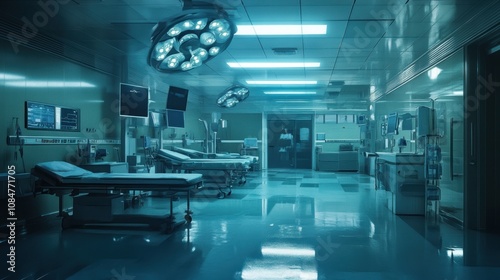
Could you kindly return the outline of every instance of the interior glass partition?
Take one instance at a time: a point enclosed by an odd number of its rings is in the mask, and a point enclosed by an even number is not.
[[[416,115],[417,108],[423,106],[435,109],[437,143],[441,149],[441,175],[439,181],[441,194],[439,202],[439,214],[451,222],[463,227],[464,212],[464,185],[463,181],[464,161],[464,51],[459,50],[446,59],[417,76],[409,82],[396,90],[388,94],[376,102],[377,137],[376,142],[377,152],[392,152],[397,153],[399,150],[397,144],[400,139],[404,137],[408,142],[402,151],[406,153],[424,153],[423,143],[417,139],[415,129],[418,125]],[[388,116],[393,113],[399,113],[398,134],[387,134],[383,129]]]

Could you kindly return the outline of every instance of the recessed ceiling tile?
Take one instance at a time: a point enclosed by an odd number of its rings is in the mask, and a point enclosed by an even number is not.
[[[228,48],[229,49],[256,49],[256,48],[260,49],[261,45],[259,41],[256,37],[247,37],[235,36],[231,42],[231,43]]]
[[[246,11],[248,12],[249,17],[253,24],[267,24],[279,22],[281,23],[289,21],[300,22],[301,18],[300,9],[298,6],[286,6],[257,6],[247,7]]]
[[[308,37],[304,36],[303,39],[304,48],[339,48],[341,44],[342,40],[341,38],[337,38],[327,37],[328,38]]]
[[[263,6],[299,6],[300,1],[298,0],[275,0],[271,1],[267,0],[253,0],[249,1],[245,1],[245,3],[244,3],[246,7]]]
[[[357,50],[364,51],[371,49],[373,49],[377,44],[380,39],[381,38],[344,38],[341,45],[341,48],[348,49],[352,49],[353,51]]]
[[[345,37],[350,38],[379,38],[383,36],[388,28],[391,24],[393,20],[373,20],[369,21],[363,20],[358,21],[349,21],[346,30]]]
[[[311,48],[308,48],[304,50],[304,57],[305,59],[324,58],[328,58],[337,57],[339,50],[338,48],[319,48],[315,49]]]
[[[261,44],[264,49],[281,48],[301,48],[302,46],[302,38],[299,36],[274,37],[264,36],[260,36],[259,40]]]
[[[318,21],[318,19],[325,20],[348,20],[351,11],[351,7],[346,5],[337,6],[335,5],[328,6],[302,6],[302,20],[307,21]]]
[[[411,23],[400,23],[402,24],[397,23],[391,24],[388,28],[385,35],[387,37],[421,37],[424,33],[428,32],[432,25],[426,22],[415,23],[409,22]]]
[[[349,59],[352,58],[361,58],[366,60],[366,58],[373,52],[370,50],[353,49],[349,48],[342,48],[340,49],[339,50],[338,57],[341,58]]]
[[[233,60],[239,61],[256,60],[266,60],[267,55],[266,54],[263,50],[259,48],[260,49],[236,49],[226,50],[225,54],[226,53],[232,56]]]
[[[174,5],[165,3],[161,5],[145,5],[135,4],[131,6],[134,10],[144,18],[150,21],[159,21],[164,19],[178,14],[182,12],[182,7],[180,3]],[[140,3],[142,2],[137,2]]]
[[[349,70],[356,70],[361,69],[361,68],[364,64],[364,62],[354,62],[350,61],[352,62],[339,62],[335,63],[335,65],[334,69],[337,70],[344,70],[342,69]]]
[[[353,7],[350,19],[353,20],[392,20],[396,18],[403,6],[399,5],[395,6],[389,4],[387,5],[365,5],[365,3],[358,1],[354,7]]]
[[[105,6],[97,5],[91,6],[84,6],[79,8],[83,9],[87,9],[86,13],[91,15],[105,22],[116,22],[133,21],[131,22],[137,21],[141,22],[145,21],[149,21],[150,19],[145,18],[129,6],[125,5],[103,5]]]

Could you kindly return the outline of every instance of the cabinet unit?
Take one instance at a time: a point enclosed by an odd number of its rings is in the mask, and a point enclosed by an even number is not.
[[[379,186],[387,191],[388,196],[387,207],[394,213],[400,215],[425,215],[425,203],[426,183],[424,171],[424,155],[404,153],[382,153],[378,153],[378,165],[376,173],[376,179]]]

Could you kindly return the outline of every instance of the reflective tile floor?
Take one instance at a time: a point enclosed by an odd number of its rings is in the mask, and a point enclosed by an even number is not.
[[[386,192],[374,189],[373,178],[355,173],[330,173],[294,170],[268,170],[249,174],[245,185],[234,188],[232,194],[224,199],[217,199],[212,189],[195,194],[191,201],[193,220],[189,226],[182,225],[169,234],[140,227],[124,226],[89,226],[61,231],[59,217],[49,217],[34,225],[27,225],[24,233],[18,233],[16,252],[16,273],[7,273],[4,262],[0,279],[113,279],[117,280],[164,279],[413,279],[500,279],[500,235],[460,230],[431,217],[417,216],[396,216],[388,210]],[[168,205],[166,198],[145,198],[144,205],[138,211],[151,214],[167,213]],[[174,207],[178,214],[186,209],[185,198],[181,197]],[[3,253],[7,243],[1,242]]]

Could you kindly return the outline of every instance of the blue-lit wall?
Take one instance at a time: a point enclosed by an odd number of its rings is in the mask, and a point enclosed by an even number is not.
[[[0,41],[0,92],[1,96],[0,125],[0,137],[2,142],[0,152],[0,173],[7,172],[7,165],[15,165],[17,173],[28,172],[36,163],[44,161],[61,160],[72,162],[77,162],[76,152],[77,148],[76,144],[54,145],[24,145],[24,167],[18,152],[17,161],[14,155],[16,151],[14,146],[6,146],[6,139],[8,135],[15,135],[15,120],[18,119],[23,136],[79,137],[83,138],[120,140],[120,118],[117,111],[118,89],[119,81],[116,75],[103,73],[69,61],[61,57],[19,46],[19,53],[14,51],[9,42]],[[24,124],[25,109],[23,104],[27,100],[81,109],[81,132],[74,132],[27,130]],[[18,219],[48,213],[57,210],[57,199],[52,196],[37,196],[36,198],[30,197],[23,198],[18,200],[18,209],[24,209],[25,213],[19,213]],[[107,149],[110,154],[106,159],[115,161],[114,145],[101,146]]]

